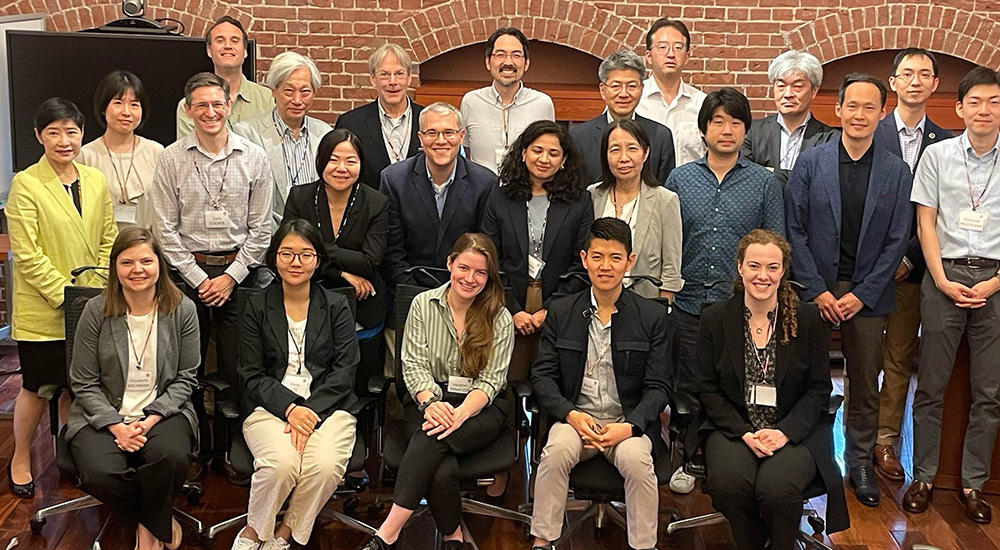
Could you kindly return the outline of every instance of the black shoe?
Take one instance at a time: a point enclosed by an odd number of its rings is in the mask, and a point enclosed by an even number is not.
[[[443,541],[442,550],[463,550],[465,546],[464,541],[451,540]]]
[[[378,535],[373,535],[367,542],[364,546],[360,547],[359,550],[391,550],[395,549],[395,543],[391,544],[387,543],[381,539]]]
[[[854,490],[858,501],[865,506],[874,507],[879,505],[880,499],[880,491],[875,481],[875,473],[872,466],[859,466],[851,469],[849,473],[849,484]]]
[[[35,483],[33,480],[23,484],[18,484],[13,481],[11,466],[9,463],[8,471],[10,488],[13,494],[18,497],[24,499],[33,498],[35,493]]]

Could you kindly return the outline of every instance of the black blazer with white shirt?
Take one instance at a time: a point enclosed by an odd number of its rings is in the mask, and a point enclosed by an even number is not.
[[[606,111],[598,116],[573,127],[570,131],[570,135],[582,156],[587,177],[587,185],[602,180],[601,145],[603,135],[609,125]],[[672,131],[664,125],[636,114],[634,119],[645,131],[650,142],[650,152],[646,162],[649,166],[652,174],[662,186],[670,172],[675,166],[675,157]]]
[[[776,114],[760,119],[754,120],[748,129],[741,150],[741,155],[746,159],[772,170],[783,188],[787,182],[791,171],[780,168],[781,154],[781,127]],[[840,137],[840,130],[829,126],[811,116],[806,124],[799,152],[801,152]]]
[[[380,177],[381,171],[391,164],[382,130],[378,105],[378,99],[368,104],[346,112],[340,115],[335,124],[335,129],[347,129],[358,137],[362,145],[363,164],[360,180],[375,189],[379,188]],[[419,125],[418,119],[423,106],[410,101],[410,117],[411,125],[409,146],[405,156],[409,158],[416,154],[420,148],[420,142],[418,137]]]

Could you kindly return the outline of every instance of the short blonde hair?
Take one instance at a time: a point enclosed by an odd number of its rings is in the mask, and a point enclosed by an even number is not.
[[[401,65],[405,68],[407,72],[411,72],[412,68],[412,61],[405,49],[398,45],[393,43],[386,43],[377,48],[369,57],[368,62],[369,71],[371,75],[375,75],[377,69],[382,63],[387,55],[392,54],[398,59]]]

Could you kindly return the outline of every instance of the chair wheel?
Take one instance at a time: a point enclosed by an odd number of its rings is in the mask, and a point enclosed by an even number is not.
[[[356,511],[359,505],[359,499],[356,495],[352,495],[343,500],[343,506],[342,506],[344,514],[349,515],[353,515]]]
[[[188,505],[194,507],[199,505],[201,496],[201,491],[194,491],[187,494],[186,498]]]
[[[522,536],[526,542],[532,542],[534,538],[530,531],[530,525],[524,524],[522,526]]]
[[[808,516],[808,522],[812,528],[815,534],[822,534],[825,529],[825,524],[824,519],[818,516]]]
[[[46,518],[38,519],[33,518],[29,520],[31,533],[34,535],[40,534],[42,529],[46,523]]]

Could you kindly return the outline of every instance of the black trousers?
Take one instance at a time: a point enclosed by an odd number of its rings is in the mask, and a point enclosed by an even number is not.
[[[167,542],[171,540],[171,520],[173,503],[184,481],[194,445],[194,438],[190,423],[181,413],[162,420],[153,427],[147,435],[147,441],[141,449],[133,453],[124,452],[114,444],[115,436],[108,429],[96,430],[90,426],[84,427],[70,442],[70,449],[79,474],[82,489],[110,507],[127,531],[134,531],[137,524],[142,524],[159,540]]]
[[[408,433],[412,433],[397,474],[394,495],[394,503],[411,510],[418,508],[421,498],[425,497],[438,529],[443,534],[453,533],[460,525],[462,510],[459,482],[458,456],[479,450],[490,445],[500,435],[507,418],[504,405],[500,399],[496,399],[477,415],[465,421],[461,427],[443,440],[438,440],[437,435],[429,436],[420,428],[424,420],[422,414],[412,402],[405,404],[404,411]],[[461,400],[447,399],[457,405]]]
[[[796,543],[803,506],[803,492],[816,475],[815,461],[805,446],[788,443],[770,457],[758,458],[741,439],[731,440],[715,430],[709,436],[705,444],[705,455],[707,475],[706,490],[711,495],[713,506],[727,517],[737,547],[742,550],[761,550],[769,539],[773,550],[790,550],[799,548]]]

